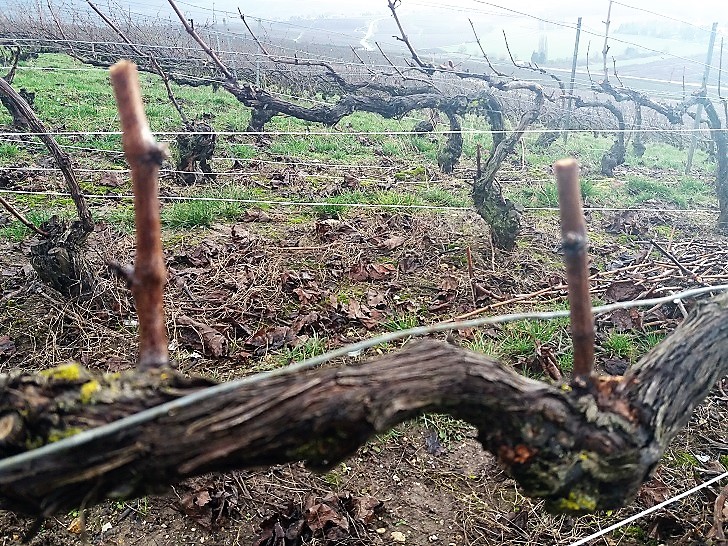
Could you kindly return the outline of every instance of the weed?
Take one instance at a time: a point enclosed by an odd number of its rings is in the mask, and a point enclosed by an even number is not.
[[[171,228],[180,229],[198,227],[210,227],[216,219],[220,217],[221,203],[208,201],[199,201],[180,201],[165,205],[162,210],[161,215],[161,220],[163,225]],[[231,212],[230,208],[225,207],[228,212]],[[224,205],[232,205],[228,203]]]
[[[649,546],[657,546],[658,541],[649,537],[647,531],[638,525],[630,525],[618,530],[618,535],[623,538],[631,539],[630,542],[632,541]]]
[[[0,161],[10,160],[16,158],[20,153],[20,149],[16,145],[8,143],[0,143]]]
[[[420,418],[424,427],[435,432],[443,445],[448,446],[453,442],[459,441],[466,437],[467,433],[471,431],[473,427],[464,421],[459,420],[444,414],[423,414]]]
[[[670,466],[674,466],[682,468],[687,468],[700,466],[698,459],[693,455],[686,451],[676,451],[671,454],[672,456],[667,459],[674,464]]]
[[[253,146],[245,144],[235,144],[231,146],[231,152],[234,157],[241,159],[250,159],[255,158],[258,152]]]
[[[427,203],[438,206],[459,207],[470,207],[470,201],[468,198],[454,194],[446,189],[445,188],[436,186],[418,190],[418,196]]]
[[[573,369],[573,364],[574,358],[573,351],[570,349],[564,353],[557,355],[557,364],[559,369],[563,372],[571,372]]]
[[[502,355],[499,345],[490,337],[479,332],[474,335],[473,340],[466,343],[465,346],[471,350],[477,352],[496,358]]]
[[[418,166],[405,170],[395,173],[394,176],[395,180],[400,181],[424,181],[427,179],[427,175],[425,167],[419,164]]]
[[[323,204],[314,206],[314,211],[317,216],[325,218],[336,217],[341,217],[351,208],[348,204],[363,202],[363,195],[359,192],[346,192],[339,195],[330,197],[326,199],[326,204]]]
[[[606,338],[602,343],[602,348],[606,350],[611,357],[630,359],[631,360],[633,358],[636,351],[636,346],[632,335],[625,333],[620,333],[613,330],[608,333]]]
[[[284,349],[280,355],[276,355],[275,360],[281,365],[287,365],[294,362],[298,362],[323,354],[326,350],[326,342],[315,334],[304,342],[292,348],[288,347]]]
[[[666,338],[665,334],[661,332],[649,332],[640,337],[639,342],[639,352],[642,354],[646,353],[656,346]]]
[[[383,324],[384,328],[389,331],[396,331],[413,328],[419,326],[419,318],[413,314],[402,314],[391,318]]]
[[[344,476],[348,474],[352,469],[346,465],[346,463],[342,462],[337,469],[333,469],[322,476],[323,481],[325,482],[333,488],[336,489],[340,487],[343,481]]]

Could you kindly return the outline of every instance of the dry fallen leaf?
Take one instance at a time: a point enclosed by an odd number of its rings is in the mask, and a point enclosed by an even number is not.
[[[179,315],[176,320],[177,324],[191,328],[199,338],[204,351],[217,358],[225,354],[227,347],[227,340],[223,335],[213,328],[205,324],[195,320],[185,315]]]
[[[0,338],[0,357],[9,357],[16,353],[16,348],[15,344],[8,335],[2,335]]]
[[[392,236],[382,241],[377,246],[382,249],[390,250],[390,251],[404,244],[407,238],[400,236]]]

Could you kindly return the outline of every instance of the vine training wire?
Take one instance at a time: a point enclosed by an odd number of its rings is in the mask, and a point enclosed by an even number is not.
[[[459,130],[415,131],[409,130],[351,131],[323,131],[319,130],[273,131],[152,131],[152,135],[168,136],[189,135],[193,134],[231,136],[239,135],[256,136],[268,135],[279,136],[362,136],[385,135],[400,136],[406,135],[417,136],[461,134],[465,135],[474,134],[490,134],[494,132],[509,132],[490,129],[482,129],[471,128]],[[592,133],[596,131],[612,134],[623,133],[662,133],[666,132],[677,133],[726,132],[725,128],[686,128],[671,128],[673,129],[645,128],[615,129],[611,128],[599,129],[553,129],[549,128],[537,129],[526,129],[519,132],[524,134],[559,133]],[[6,131],[0,132],[0,136],[6,137],[19,135],[32,136],[50,135],[55,136],[89,136],[93,135],[108,136],[121,136],[121,131],[112,131],[99,130],[95,131],[20,132]]]
[[[727,477],[728,477],[728,471],[727,471],[704,482],[694,487],[651,507],[611,525],[577,541],[569,544],[568,546],[581,546],[594,540],[615,530],[625,526],[634,521],[659,510],[671,504],[689,496]]]
[[[251,385],[271,378],[298,373],[318,366],[335,358],[360,356],[362,351],[384,343],[446,331],[531,319],[547,320],[569,316],[569,310],[558,311],[510,314],[493,317],[485,317],[458,322],[444,322],[392,332],[345,346],[289,366],[220,384],[123,418],[113,422],[29,451],[0,460],[0,473],[33,464],[37,460],[68,450],[80,447],[110,435],[116,434],[126,429],[164,416],[213,396],[229,392],[246,385]],[[595,315],[617,310],[638,307],[651,307],[655,305],[674,302],[708,293],[728,290],[728,284],[691,289],[665,297],[609,304],[592,309]],[[686,497],[728,476],[727,472],[646,510],[641,512],[573,543],[568,546],[580,546],[678,500]]]
[[[250,199],[240,198],[181,196],[160,195],[159,199],[163,201],[191,201],[233,203],[291,206],[304,206],[319,207],[326,206],[375,209],[406,209],[456,211],[472,211],[473,207],[463,206],[449,206],[418,204],[374,203],[326,201],[310,201]],[[587,207],[584,212],[657,212],[687,214],[716,214],[719,209],[680,209],[649,207]],[[0,194],[30,195],[56,197],[73,197],[69,192],[0,189]],[[133,194],[81,194],[86,198],[91,199],[114,200],[133,200]],[[521,207],[525,211],[559,212],[559,207]]]

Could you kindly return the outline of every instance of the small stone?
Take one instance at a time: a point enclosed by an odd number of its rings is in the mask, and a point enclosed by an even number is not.
[[[382,527],[383,528],[377,528],[376,531],[379,534],[384,534],[386,531],[386,529]]]
[[[438,541],[439,539],[438,535],[434,534],[429,536],[428,537],[428,541],[432,543]]]
[[[113,525],[109,522],[105,522],[101,528],[101,532],[103,533],[108,531],[112,529]]]
[[[406,541],[406,537],[402,532],[396,531],[391,533],[391,538],[393,542],[400,543],[405,543]]]
[[[81,534],[83,527],[82,521],[80,517],[75,517],[71,522],[67,528],[68,532],[75,534]]]

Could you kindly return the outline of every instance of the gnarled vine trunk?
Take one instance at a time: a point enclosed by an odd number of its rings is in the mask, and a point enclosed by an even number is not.
[[[108,498],[128,498],[154,493],[185,477],[215,471],[302,460],[312,469],[331,467],[354,452],[369,437],[424,412],[446,412],[475,424],[481,444],[495,454],[520,484],[525,494],[545,498],[552,510],[575,513],[618,507],[631,500],[657,464],[665,449],[718,379],[728,373],[728,295],[700,304],[672,335],[649,353],[623,377],[598,377],[561,388],[524,377],[488,357],[444,343],[426,341],[413,343],[402,350],[360,365],[289,373],[280,371],[210,387],[210,381],[187,378],[167,368],[96,376],[73,364],[32,375],[17,372],[0,379],[0,508],[46,516]]]
[[[520,231],[522,213],[519,207],[512,201],[504,197],[501,186],[496,179],[497,172],[505,158],[512,152],[526,129],[535,122],[539,115],[544,101],[543,92],[539,89],[531,89],[536,95],[531,109],[523,114],[517,127],[510,134],[506,134],[501,104],[493,95],[487,99],[488,117],[491,124],[491,133],[493,137],[493,149],[482,168],[480,176],[476,178],[473,185],[472,194],[476,209],[480,215],[488,224],[491,230],[491,239],[495,247],[506,250],[513,249]]]
[[[94,229],[94,224],[88,207],[72,168],[70,157],[58,145],[26,100],[4,79],[0,78],[0,97],[11,104],[18,113],[27,123],[27,127],[36,133],[50,151],[63,175],[78,213],[79,221],[68,226],[57,218],[52,218],[43,228],[49,236],[31,247],[31,264],[43,281],[68,298],[89,295],[94,284],[94,278],[83,255],[83,251],[86,239]]]

